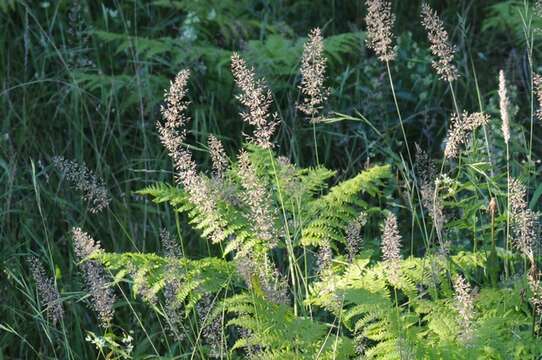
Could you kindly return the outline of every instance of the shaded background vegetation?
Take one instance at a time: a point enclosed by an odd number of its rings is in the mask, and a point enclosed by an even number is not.
[[[184,234],[185,246],[194,257],[213,251],[197,237],[192,235],[175,214],[134,195],[134,191],[158,180],[171,180],[171,164],[159,142],[155,128],[163,93],[170,80],[182,67],[193,70],[190,87],[192,126],[190,142],[200,163],[207,163],[206,139],[210,132],[222,139],[230,156],[235,154],[244,132],[234,97],[233,79],[229,70],[231,51],[240,51],[272,88],[281,123],[276,140],[278,151],[302,166],[314,165],[312,129],[296,111],[299,60],[306,34],[315,26],[323,28],[329,65],[327,85],[332,89],[327,107],[330,122],[316,126],[321,162],[346,177],[358,171],[364,164],[384,161],[400,165],[404,147],[384,68],[364,46],[364,4],[360,1],[278,1],[219,0],[205,1],[24,1],[0,0],[0,197],[0,351],[7,357],[33,357],[37,353],[51,353],[51,347],[35,313],[36,299],[23,258],[32,252],[45,259],[50,248],[54,266],[46,270],[55,272],[61,293],[66,297],[66,336],[74,352],[86,359],[94,350],[85,340],[85,329],[95,330],[97,325],[80,300],[82,287],[67,234],[70,226],[82,225],[110,251],[157,251],[159,230],[163,225]],[[459,46],[457,59],[462,75],[457,85],[458,102],[466,109],[497,114],[497,75],[499,68],[506,68],[513,104],[528,104],[530,87],[529,62],[523,27],[531,8],[522,1],[464,1],[432,1],[432,5],[444,18],[453,41]],[[416,142],[432,153],[440,152],[452,106],[447,86],[433,74],[426,37],[418,21],[420,4],[416,1],[395,1],[399,54],[392,69],[412,151]],[[91,216],[82,202],[50,165],[54,154],[81,161],[103,178],[114,197],[110,210]],[[530,125],[530,108],[523,106],[514,107],[515,133],[521,136]],[[139,334],[134,320],[121,301],[116,323]],[[532,25],[536,40],[542,19],[534,15]],[[534,136],[532,150],[540,154],[541,138]],[[540,41],[533,42],[533,59],[540,51]],[[144,354],[148,345],[143,340],[136,350]],[[521,147],[526,143],[518,142],[511,145]],[[497,154],[504,149],[493,146]]]

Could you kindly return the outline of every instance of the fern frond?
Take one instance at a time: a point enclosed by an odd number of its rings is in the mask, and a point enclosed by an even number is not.
[[[152,289],[152,295],[156,295],[170,281],[174,280],[181,285],[177,288],[176,297],[179,303],[184,303],[187,311],[191,310],[203,295],[218,292],[229,286],[238,285],[240,281],[233,263],[220,259],[211,257],[198,260],[165,258],[151,253],[124,253],[120,254],[103,252],[94,254],[92,259],[100,262],[115,275],[115,281],[131,280],[133,293],[138,294],[140,289]],[[146,291],[145,295],[150,295]]]
[[[307,226],[303,229],[301,243],[306,246],[312,245],[317,246],[330,239],[340,242],[344,242],[344,232],[349,223],[359,214],[359,210],[367,207],[367,203],[359,198],[359,193],[366,193],[374,197],[378,192],[378,188],[391,174],[389,166],[377,166],[362,172],[355,177],[339,184],[330,189],[329,193],[311,203],[309,219],[311,219]]]
[[[270,303],[263,298],[252,294],[239,294],[224,300],[224,305],[228,312],[237,315],[227,324],[238,326],[248,330],[249,335],[237,341],[235,348],[248,347],[252,345],[257,345],[262,348],[261,358],[277,358],[278,354],[285,356],[289,354],[295,354],[295,359],[314,359],[318,353],[324,358],[328,358],[334,354],[339,358],[347,358],[353,354],[353,342],[344,336],[328,335],[329,330],[325,324],[306,318],[295,316],[292,309],[287,305]]]

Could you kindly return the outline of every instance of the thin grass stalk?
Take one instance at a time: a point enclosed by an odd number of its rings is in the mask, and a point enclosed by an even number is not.
[[[316,125],[314,121],[311,121],[312,125],[313,134],[313,138],[315,151],[315,155],[316,165],[319,166],[320,164],[319,158],[317,141],[316,132]]]
[[[128,299],[121,286],[117,283],[117,287],[125,300],[131,311],[134,315],[139,325],[143,331],[153,350],[157,356],[160,356],[158,351],[148,333],[140,318],[135,310],[132,305],[129,299]],[[114,279],[114,275],[112,274],[110,270],[107,270],[109,274]]]
[[[510,213],[511,209],[510,204],[510,161],[509,142],[506,142],[506,158],[507,180],[507,204],[506,225],[506,229],[505,250],[508,252],[510,245],[511,240],[510,235]],[[504,265],[506,279],[510,278],[509,277],[509,266],[508,255],[505,258],[505,267]]]
[[[530,132],[528,148],[528,154],[529,172],[531,172],[532,158],[533,135],[534,127],[534,100],[533,65],[532,52],[534,39],[531,28],[532,16],[528,19],[526,18],[529,11],[529,6],[528,1],[524,0],[524,6],[525,14],[519,12],[522,21],[523,27],[523,31],[526,43],[527,49],[527,55],[529,66],[530,88]]]
[[[397,99],[390,68],[389,61],[390,60],[386,60],[385,62],[389,81],[394,102],[404,140],[407,151],[409,161],[410,169],[414,169],[414,165],[409,147],[403,120]],[[408,169],[405,169],[409,179],[412,175],[412,187],[413,191],[417,194],[418,198],[418,202],[421,208],[421,196],[414,176]],[[412,216],[412,222],[414,222],[414,218],[416,211],[412,201],[411,197],[409,197],[409,205]],[[423,223],[425,229],[425,219],[422,219]],[[423,213],[423,208],[420,209]],[[413,246],[411,243],[411,249]],[[410,181],[407,182],[410,183]]]
[[[487,129],[487,127],[484,123],[483,128],[484,136],[487,153],[489,163],[490,163],[491,176],[494,177],[494,171],[493,164],[490,147],[488,134]],[[480,112],[484,112],[484,108],[483,106],[482,99],[478,82],[478,80],[474,66],[474,64],[471,59],[472,70],[474,78],[477,95],[478,103],[480,111]]]
[[[282,192],[280,185],[273,155],[271,149],[268,149],[268,153],[271,161],[272,166],[278,194],[281,207],[281,211],[283,216],[283,220],[286,232],[286,243],[289,260],[289,267],[292,279],[292,291],[294,295],[294,313],[297,317],[297,302],[298,292],[297,287],[298,287],[294,264],[296,264],[295,256],[289,228],[288,221],[286,214]]]
[[[401,129],[407,150],[408,155],[411,168],[413,168],[413,163],[411,153],[408,145],[408,141],[404,127],[403,120],[399,107],[393,82],[390,68],[389,63],[389,61],[385,61],[386,65],[388,76],[389,81],[396,109],[400,124]]]

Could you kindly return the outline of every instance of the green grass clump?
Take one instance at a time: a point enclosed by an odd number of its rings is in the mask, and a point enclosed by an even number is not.
[[[542,288],[540,266],[541,127],[540,32],[542,7],[538,1],[455,1],[449,4],[374,0],[349,2],[169,1],[94,3],[96,2],[0,1],[1,76],[0,181],[0,358],[183,358],[334,359],[363,358],[539,358],[542,354]],[[175,87],[170,82],[183,68],[188,76]]]

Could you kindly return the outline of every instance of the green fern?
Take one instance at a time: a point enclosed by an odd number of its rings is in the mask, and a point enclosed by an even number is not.
[[[93,259],[99,261],[110,271],[114,274],[116,282],[130,280],[134,294],[142,294],[146,300],[154,301],[159,293],[169,281],[174,280],[181,285],[177,288],[176,299],[179,303],[184,303],[187,314],[199,300],[205,295],[219,292],[226,288],[240,283],[235,266],[230,262],[215,258],[206,258],[198,260],[167,258],[153,254],[131,253],[124,253],[120,254],[100,252],[94,255]]]
[[[329,193],[309,205],[309,218],[311,219],[307,226],[303,229],[301,243],[306,246],[311,245],[322,245],[324,241],[332,240],[338,242],[344,242],[344,232],[349,223],[356,218],[359,213],[360,209],[365,209],[369,206],[366,202],[359,198],[359,193],[366,193],[374,197],[378,192],[378,188],[391,174],[389,166],[376,166],[362,172],[355,177],[339,184],[330,189]]]
[[[354,354],[353,342],[346,337],[336,334],[326,324],[317,322],[308,318],[296,317],[291,308],[285,305],[271,303],[260,297],[244,293],[225,299],[224,303],[228,312],[235,314],[235,318],[229,321],[228,325],[234,325],[247,330],[249,335],[238,340],[232,349],[244,348],[250,351],[250,347],[258,347],[258,359],[313,359],[317,358],[328,359],[345,359]]]
[[[462,252],[451,257],[449,263],[442,257],[408,258],[400,262],[400,280],[392,285],[386,278],[386,264],[379,261],[371,266],[368,252],[350,264],[336,263],[334,271],[313,285],[308,303],[322,307],[337,315],[344,313],[341,319],[346,327],[353,331],[365,346],[365,356],[369,359],[403,358],[407,354],[416,358],[440,358],[461,359],[467,350],[477,359],[506,354],[511,357],[523,354],[529,358],[542,354],[542,345],[532,338],[530,324],[532,318],[528,304],[520,298],[520,288],[483,289],[475,298],[476,316],[473,322],[474,334],[472,339],[465,343],[461,338],[462,328],[457,321],[458,315],[454,305],[454,294],[448,280],[456,274],[461,273],[468,277],[475,277],[479,269],[484,267],[486,254]],[[499,251],[500,256],[506,256],[503,251]]]

